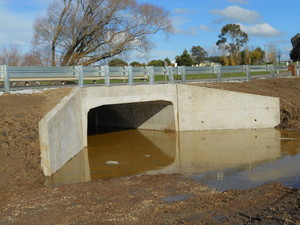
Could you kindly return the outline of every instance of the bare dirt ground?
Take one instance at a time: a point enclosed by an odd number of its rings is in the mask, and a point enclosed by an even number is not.
[[[299,189],[285,187],[277,183],[272,183],[248,190],[240,191],[234,190],[219,192],[178,174],[171,175],[137,176],[96,181],[57,187],[43,187],[44,178],[41,171],[40,162],[37,122],[64,96],[71,91],[67,88],[53,90],[49,90],[42,93],[26,95],[19,95],[3,94],[0,98],[0,224],[296,224],[300,224],[300,215],[299,206],[300,200]],[[200,84],[205,86],[265,95],[279,97],[281,101],[281,123],[278,128],[291,129],[300,129],[300,78],[280,78],[264,80],[256,80],[246,83],[226,83]]]

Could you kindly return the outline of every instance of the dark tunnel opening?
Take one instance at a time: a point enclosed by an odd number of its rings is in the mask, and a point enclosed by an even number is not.
[[[88,136],[130,129],[151,129],[151,127],[155,129],[156,124],[166,124],[164,130],[174,130],[175,123],[174,120],[174,114],[168,115],[174,112],[173,105],[170,101],[150,101],[149,102],[127,103],[120,104],[104,105],[91,109],[88,113]],[[160,114],[162,115],[154,120],[153,118]],[[162,120],[161,122],[158,120]]]

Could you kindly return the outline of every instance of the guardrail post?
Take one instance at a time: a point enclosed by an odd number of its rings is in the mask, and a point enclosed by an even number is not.
[[[215,65],[213,66],[212,67],[212,73],[215,74],[217,73],[217,66]]]
[[[155,84],[154,75],[154,70],[153,66],[147,66],[146,69],[147,76],[149,77],[149,84]]]
[[[222,82],[222,75],[221,66],[218,66],[214,69],[216,69],[217,75],[217,82]]]
[[[9,92],[10,90],[10,82],[8,70],[8,66],[7,65],[3,65],[1,66],[0,67],[0,78],[1,76],[4,80],[4,90],[5,92]]]
[[[246,78],[248,83],[251,79],[251,76],[250,71],[251,73],[250,66],[251,65],[245,65],[246,73]]]
[[[107,65],[105,66],[101,66],[100,68],[100,72],[101,76],[105,77],[104,78],[105,84],[105,86],[109,87],[107,86],[110,86],[110,82],[109,71],[109,66]]]
[[[81,66],[75,66],[74,71],[76,77],[78,77],[78,83],[80,88],[84,87],[84,82],[83,67]]]
[[[271,78],[274,78],[275,76],[275,70],[274,65],[269,65],[270,70],[271,74]]]
[[[178,69],[179,74],[180,72],[182,83],[186,83],[186,74],[185,70],[186,72],[185,68],[186,70],[185,66],[179,66]]]
[[[171,66],[166,66],[166,71],[169,77],[169,83],[172,84],[174,83],[174,78],[173,67]]]
[[[132,86],[133,84],[133,73],[132,66],[125,66],[124,69],[125,69],[125,73],[128,77],[128,85]]]

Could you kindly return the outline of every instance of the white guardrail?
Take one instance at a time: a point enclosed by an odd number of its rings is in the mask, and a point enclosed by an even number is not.
[[[33,81],[37,82],[44,81],[57,81],[64,82],[69,81],[78,82],[79,87],[83,87],[89,79],[91,81],[96,84],[98,80],[106,86],[111,86],[116,81],[122,82],[127,81],[129,86],[142,81],[148,84],[154,84],[157,82],[167,82],[169,83],[180,82],[184,83],[188,81],[203,80],[215,80],[219,82],[226,78],[245,79],[250,82],[251,77],[259,75],[266,77],[275,77],[275,73],[288,72],[288,66],[268,65],[261,65],[225,66],[188,67],[186,66],[173,67],[169,66],[165,67],[155,67],[151,66],[141,67],[123,66],[125,67],[91,66],[86,67],[80,66],[48,67],[37,66],[18,67],[2,65],[0,68],[0,88],[3,87],[5,92],[9,92],[11,87],[11,83],[16,82],[23,82],[27,83]],[[300,67],[296,65],[297,75],[299,75]],[[161,78],[157,79],[158,75]]]

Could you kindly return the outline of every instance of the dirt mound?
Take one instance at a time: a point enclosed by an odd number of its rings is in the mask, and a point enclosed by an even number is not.
[[[29,94],[10,94],[6,93],[0,96],[0,165],[0,192],[14,189],[19,187],[41,185],[44,179],[40,165],[39,134],[38,127],[38,123],[45,114],[49,111],[65,96],[71,91],[70,87],[61,89],[47,90],[41,93]]]

